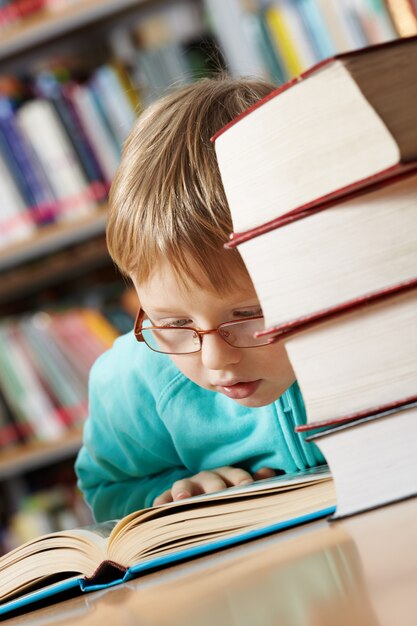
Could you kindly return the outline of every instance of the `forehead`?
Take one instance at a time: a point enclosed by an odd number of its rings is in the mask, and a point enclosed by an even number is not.
[[[168,261],[162,261],[154,269],[146,281],[140,282],[132,277],[142,308],[157,308],[161,309],[180,306],[192,308],[197,305],[203,307],[221,304],[225,306],[239,304],[243,304],[246,300],[257,301],[255,290],[249,276],[239,268],[236,268],[236,274],[228,286],[226,277],[224,290],[216,290],[195,262],[190,258],[190,275],[196,276],[198,280],[187,277],[179,276]],[[229,268],[229,273],[233,272],[233,268]]]

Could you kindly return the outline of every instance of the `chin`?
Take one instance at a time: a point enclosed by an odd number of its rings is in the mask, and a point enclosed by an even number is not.
[[[253,397],[249,397],[247,398],[236,400],[232,400],[236,403],[249,408],[258,408],[269,405],[270,404],[275,401],[274,399],[268,400],[270,399],[265,399]]]

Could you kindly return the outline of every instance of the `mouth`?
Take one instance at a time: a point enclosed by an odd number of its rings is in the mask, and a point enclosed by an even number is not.
[[[217,389],[222,393],[228,397],[235,400],[239,400],[247,398],[254,394],[257,390],[262,380],[254,380],[256,381],[237,382],[233,384],[225,385],[216,385]]]

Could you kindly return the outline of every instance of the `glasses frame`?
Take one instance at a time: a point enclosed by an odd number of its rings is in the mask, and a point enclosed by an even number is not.
[[[221,323],[215,329],[201,330],[195,327],[183,326],[179,327],[169,326],[161,326],[153,325],[145,328],[148,330],[161,330],[168,328],[174,330],[191,330],[197,334],[199,339],[200,345],[199,349],[191,352],[165,352],[156,350],[149,345],[145,340],[142,333],[143,323],[145,316],[143,309],[139,308],[135,321],[134,328],[134,333],[136,340],[140,343],[145,343],[148,348],[155,352],[162,354],[184,355],[189,354],[195,354],[201,351],[202,347],[202,337],[209,334],[217,333],[222,326],[232,324],[254,320],[263,319],[262,315],[245,318],[241,320],[233,320]],[[275,342],[274,339],[269,338],[266,343],[250,346],[240,347],[231,345],[220,333],[219,335],[227,345],[229,345],[238,349],[244,349],[257,348],[267,346]]]

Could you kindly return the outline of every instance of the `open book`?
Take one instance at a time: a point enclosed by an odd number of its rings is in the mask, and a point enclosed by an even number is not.
[[[334,512],[335,492],[327,466],[300,473],[289,474],[218,492],[135,512],[117,522],[113,521],[86,528],[49,534],[28,542],[0,558],[0,615],[69,590],[91,591],[126,581],[148,570],[207,553],[314,519],[327,516]]]

